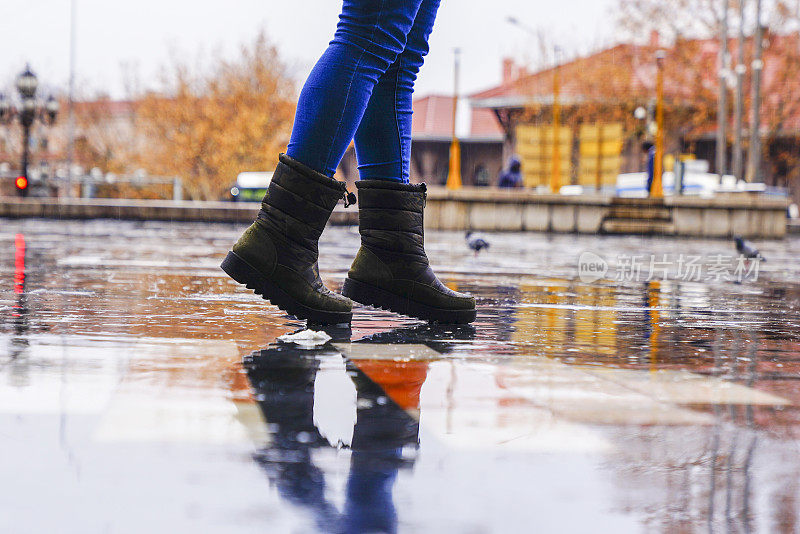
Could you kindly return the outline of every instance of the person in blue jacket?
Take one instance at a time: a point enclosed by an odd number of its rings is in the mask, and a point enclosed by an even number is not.
[[[498,186],[502,188],[513,188],[522,187],[523,183],[521,171],[521,163],[518,157],[512,156],[509,160],[507,169],[504,170],[499,177]]]
[[[644,141],[642,144],[642,150],[647,156],[646,170],[647,176],[646,188],[648,196],[651,194],[654,174],[655,146],[651,141]]]

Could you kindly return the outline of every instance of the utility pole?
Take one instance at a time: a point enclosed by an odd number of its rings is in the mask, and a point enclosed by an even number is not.
[[[560,74],[559,47],[554,47],[554,60],[555,64],[554,68],[553,89],[553,146],[552,161],[551,192],[555,194],[560,191],[561,183],[561,175],[560,132],[560,121],[561,117],[560,100]]]
[[[449,168],[448,177],[446,185],[447,189],[460,189],[462,186],[461,171],[461,161],[460,144],[457,137],[456,126],[456,121],[458,105],[459,87],[459,63],[460,49],[456,48],[454,51],[454,88],[452,118],[452,136],[450,152]]]
[[[722,0],[723,8],[720,38],[719,92],[718,105],[718,124],[716,144],[716,169],[721,181],[722,176],[726,173],[727,161],[727,96],[728,90],[727,85],[729,62],[728,39],[728,0]]]
[[[77,0],[71,0],[70,7],[70,55],[68,99],[68,143],[67,166],[67,197],[71,199],[72,195],[74,148],[75,128],[74,105],[75,65],[76,16]]]
[[[736,76],[735,110],[734,119],[734,142],[732,159],[733,173],[737,180],[743,178],[743,150],[742,152],[744,97],[743,91],[744,77],[746,69],[744,62],[744,43],[745,39],[744,28],[744,8],[745,0],[739,0],[739,17],[738,56],[737,64],[735,68]]]
[[[761,76],[763,68],[763,28],[761,22],[762,0],[757,0],[756,9],[756,28],[754,40],[754,58],[752,64],[753,77],[752,79],[751,132],[746,179],[749,183],[759,181],[759,174],[761,154],[760,131]]]
[[[663,187],[662,183],[664,148],[664,61],[666,54],[664,50],[659,50],[656,54],[657,71],[656,90],[657,94],[656,111],[656,124],[657,128],[655,142],[654,172],[650,195],[653,198],[663,198]]]

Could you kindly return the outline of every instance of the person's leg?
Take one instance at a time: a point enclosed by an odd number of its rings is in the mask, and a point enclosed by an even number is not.
[[[342,12],[334,39],[314,68],[301,93],[288,153],[281,156],[257,219],[238,241],[221,266],[230,276],[294,316],[318,323],[348,323],[352,317],[352,301],[324,287],[318,271],[318,240],[335,206],[346,194],[345,184],[331,178],[357,128],[377,81],[402,51],[422,0],[344,0]]]
[[[332,176],[360,123],[375,86],[381,77],[406,47],[407,36],[411,30],[422,0],[345,0],[334,38],[311,72],[301,92],[287,155],[317,171],[328,176]]]
[[[359,171],[361,179],[382,179],[395,180],[407,183],[409,178],[411,140],[412,106],[414,83],[429,49],[428,41],[441,0],[422,0],[407,39],[405,49],[379,79],[372,93],[370,100],[354,138]]]
[[[431,268],[424,247],[423,213],[426,200],[426,185],[408,183],[410,156],[411,105],[413,84],[427,50],[427,42],[440,0],[423,0],[404,51],[378,84],[356,135],[356,148],[361,179],[356,185],[359,192],[359,231],[361,235],[361,246],[341,290],[344,295],[360,303],[431,321],[451,323],[468,323],[476,320],[475,301],[471,296],[453,291],[442,284]]]

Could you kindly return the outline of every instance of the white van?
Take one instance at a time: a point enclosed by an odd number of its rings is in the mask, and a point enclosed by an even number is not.
[[[275,172],[242,172],[237,177],[235,185],[230,190],[231,200],[235,202],[260,202],[265,195]]]

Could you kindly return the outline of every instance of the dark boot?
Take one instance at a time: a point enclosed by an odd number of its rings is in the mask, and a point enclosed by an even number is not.
[[[327,324],[350,323],[352,316],[352,301],[328,290],[321,281],[318,270],[318,240],[337,202],[348,195],[345,184],[315,171],[281,153],[280,159],[257,219],[245,232],[222,263],[221,268],[235,280],[251,289],[291,315],[317,323]]]
[[[342,293],[357,302],[434,322],[447,323],[470,323],[476,319],[475,298],[450,290],[441,283],[431,269],[424,248],[423,214],[426,198],[426,186],[378,180],[362,180],[357,183],[359,198],[359,229],[361,236],[361,247],[344,283]]]

